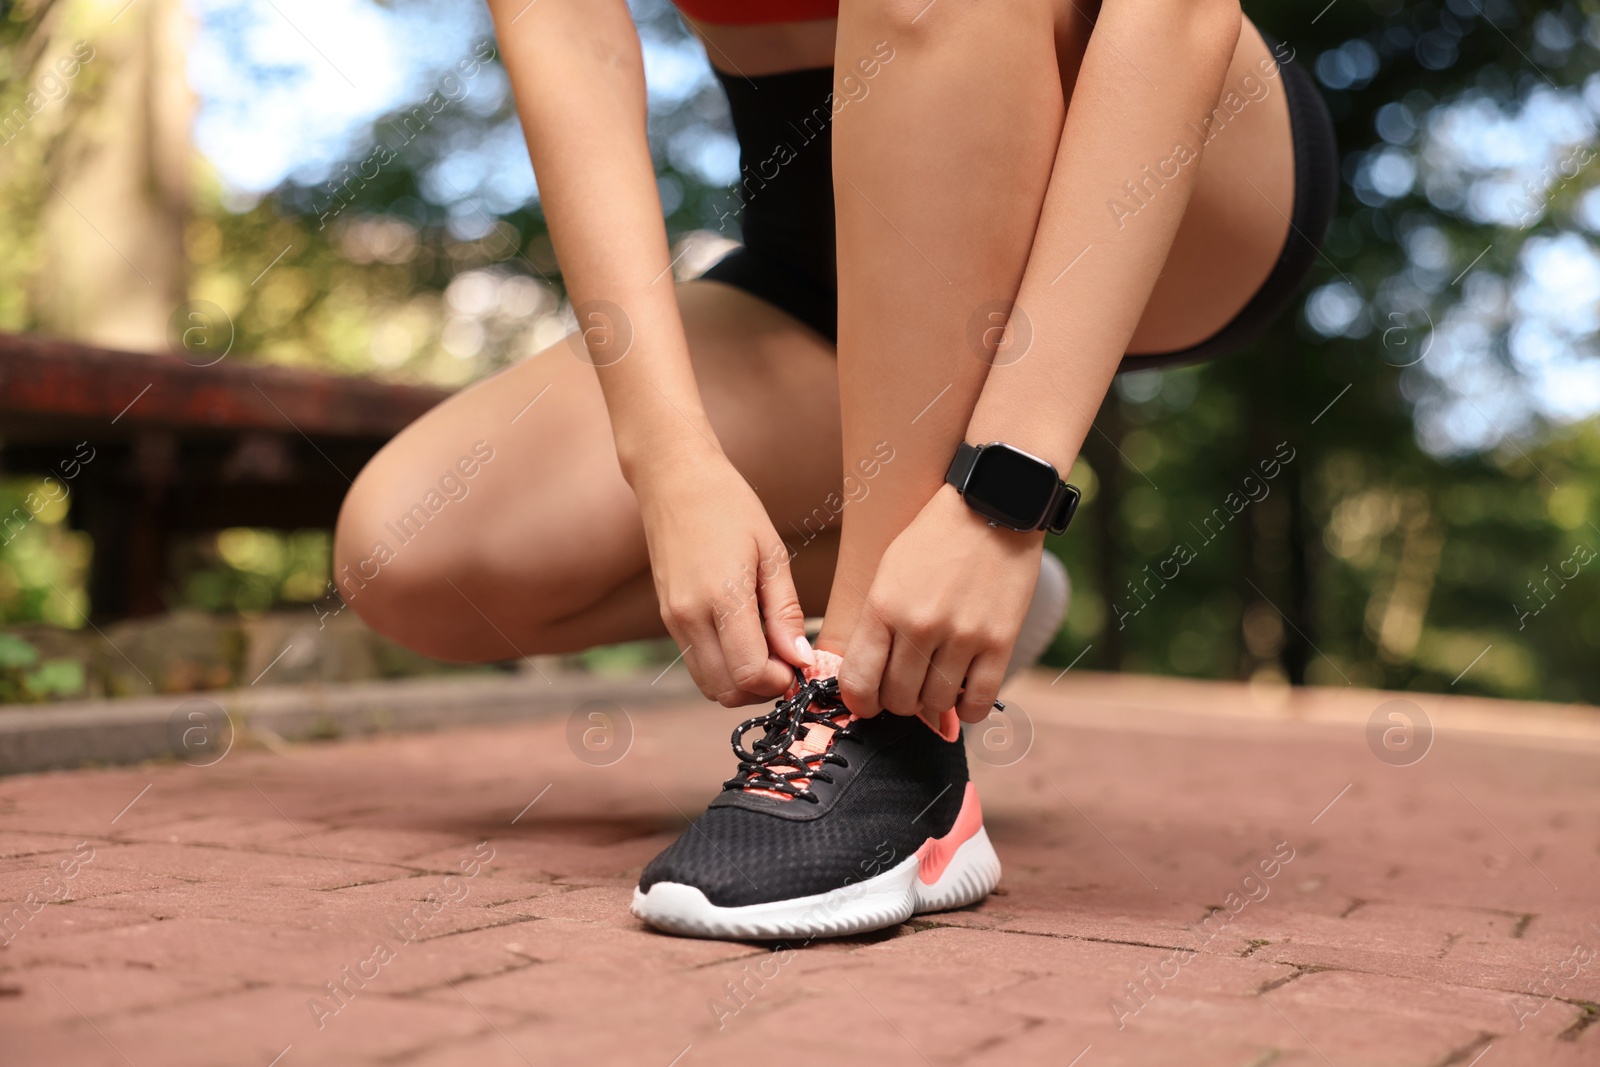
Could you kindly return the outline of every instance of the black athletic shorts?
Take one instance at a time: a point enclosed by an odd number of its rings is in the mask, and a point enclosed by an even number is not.
[[[744,244],[713,265],[702,277],[738,287],[789,313],[831,341],[837,341],[837,299],[830,135],[832,68],[822,68],[749,78],[716,72],[726,92],[741,153],[741,179],[723,222],[738,217]],[[1264,283],[1237,316],[1211,337],[1182,351],[1125,356],[1120,369],[1126,371],[1206,360],[1235,350],[1254,340],[1290,304],[1320,252],[1321,243],[1334,211],[1338,185],[1338,159],[1330,116],[1309,75],[1293,60],[1279,63],[1291,122],[1295,171],[1294,203],[1288,240]]]

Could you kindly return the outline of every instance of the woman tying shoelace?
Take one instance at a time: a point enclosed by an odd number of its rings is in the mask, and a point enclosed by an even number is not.
[[[482,661],[670,634],[703,693],[726,707],[778,700],[733,737],[737,771],[690,829],[642,871],[633,911],[659,930],[707,937],[804,938],[860,932],[983,899],[1001,873],[968,772],[959,728],[990,713],[1005,678],[1044,651],[1067,609],[1066,576],[1043,542],[1068,528],[1079,494],[1065,480],[1115,373],[1218,357],[1249,342],[1286,307],[1310,269],[1332,210],[1338,165],[1325,106],[1286,46],[1270,44],[1231,0],[1018,0],[1005,4],[684,0],[680,5],[726,92],[742,157],[738,248],[695,280],[675,284],[647,137],[644,73],[638,38],[624,0],[490,0],[578,332],[560,344],[458,394],[409,427],[360,474],[341,513],[335,564],[368,556],[385,520],[405,510],[410,471],[444,469],[492,433],[495,456],[455,508],[468,517],[405,546],[349,602],[377,630],[435,657]],[[807,613],[824,617],[814,648],[804,632]],[[833,509],[846,477],[864,489]]]

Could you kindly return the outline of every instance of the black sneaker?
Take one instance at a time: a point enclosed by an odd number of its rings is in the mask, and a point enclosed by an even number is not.
[[[853,934],[894,925],[915,914],[961,907],[984,899],[998,883],[1001,867],[985,832],[975,787],[969,782],[959,720],[947,710],[937,732],[920,719],[886,714],[858,720],[841,704],[837,686],[838,656],[818,650],[815,662],[768,714],[744,721],[732,736],[740,770],[684,834],[644,869],[632,903],[633,914],[661,931],[692,936],[733,939],[810,938]],[[748,751],[742,746],[745,734],[759,726],[765,733]]]

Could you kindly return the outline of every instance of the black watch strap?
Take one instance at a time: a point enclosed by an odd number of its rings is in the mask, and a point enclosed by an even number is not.
[[[1081,498],[1081,494],[1077,487],[1063,481],[1059,481],[1055,496],[1046,512],[1041,528],[1053,534],[1065,533],[1071,522]]]
[[[946,481],[960,490],[964,489],[975,465],[980,451],[980,447],[962,441],[959,445],[946,473]]]

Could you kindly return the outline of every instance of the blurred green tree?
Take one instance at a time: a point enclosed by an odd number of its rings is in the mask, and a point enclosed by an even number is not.
[[[1593,403],[1570,423],[1544,398],[1519,333],[1530,321],[1516,300],[1594,269],[1595,251],[1579,230],[1596,228],[1582,197],[1593,184],[1596,44],[1600,39],[1594,8],[1454,0],[1444,4],[1340,3],[1314,10],[1282,3],[1250,3],[1249,13],[1315,71],[1336,120],[1345,184],[1324,258],[1300,313],[1285,317],[1253,348],[1210,366],[1121,379],[1086,450],[1100,489],[1084,532],[1058,546],[1087,579],[1055,655],[1064,663],[1093,644],[1083,663],[1110,668],[1593,701],[1599,697],[1600,604],[1593,567],[1578,564],[1600,546],[1594,503],[1600,484]],[[1281,442],[1297,457],[1212,543],[1205,522]],[[1580,383],[1596,372],[1592,324],[1555,343]],[[1185,542],[1197,550],[1176,578],[1146,593],[1147,576]],[[1533,280],[1551,237],[1569,242],[1568,262]],[[1576,321],[1594,318],[1594,287],[1579,284],[1586,306],[1566,305]]]

